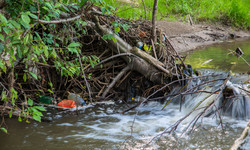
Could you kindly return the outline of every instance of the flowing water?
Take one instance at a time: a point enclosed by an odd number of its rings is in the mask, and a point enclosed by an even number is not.
[[[238,94],[241,99],[237,104],[230,106],[230,110],[220,112],[225,115],[222,116],[223,122],[223,131],[218,115],[211,115],[212,109],[198,122],[192,133],[189,132],[183,133],[187,128],[191,122],[199,112],[199,109],[185,119],[180,124],[172,134],[163,133],[170,130],[173,125],[184,116],[205,97],[209,97],[199,107],[201,108],[215,97],[202,94],[193,94],[185,97],[185,102],[182,106],[180,112],[180,106],[178,102],[178,98],[172,103],[162,110],[165,105],[158,102],[150,102],[141,107],[124,114],[119,113],[128,108],[128,106],[121,104],[115,104],[111,102],[89,105],[78,110],[79,111],[60,110],[48,107],[44,118],[51,121],[42,123],[32,122],[29,124],[22,122],[18,122],[17,119],[7,119],[5,120],[8,125],[8,135],[0,134],[0,150],[15,149],[35,149],[39,150],[50,149],[81,149],[85,150],[98,149],[158,149],[162,150],[169,149],[229,149],[232,145],[235,139],[239,137],[250,117],[249,112],[245,112],[250,108],[248,102],[249,98],[246,92],[240,88],[248,89],[240,84],[249,80],[248,74],[241,74],[231,78],[227,85],[234,93]],[[187,61],[195,68],[200,68],[201,74],[223,74],[216,78],[226,77],[226,73],[221,72],[226,71],[233,68],[235,72],[246,72],[250,70],[247,66],[242,67],[241,61],[232,57],[230,60],[224,59],[224,56],[229,57],[227,48],[223,50],[224,45],[221,45],[207,50],[191,53]],[[249,42],[239,42],[237,43],[229,43],[231,49],[240,46],[245,53],[243,57],[250,63],[250,46]],[[224,81],[219,81],[202,87],[202,90],[213,90],[221,85]],[[197,79],[190,82],[188,86],[192,87],[202,81]],[[215,68],[221,71],[208,70],[207,68]],[[206,66],[195,66],[195,64],[202,64]],[[133,124],[133,131],[131,134],[131,127]],[[138,114],[135,120],[135,115],[138,110]],[[246,108],[241,113],[242,107]],[[131,102],[131,106],[137,102]],[[178,90],[178,87],[172,91]],[[214,59],[209,62],[207,60]],[[221,105],[218,102],[217,106]],[[236,100],[232,98],[231,101]],[[196,58],[201,57],[201,59]]]

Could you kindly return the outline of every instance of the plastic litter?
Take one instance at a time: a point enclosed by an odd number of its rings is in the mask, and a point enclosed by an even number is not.
[[[48,104],[52,104],[53,98],[49,96],[43,95],[42,94],[39,98],[39,102],[42,103]]]
[[[66,99],[65,99],[61,101],[56,105],[67,108],[75,108],[76,106],[75,105],[75,101]]]
[[[82,98],[78,95],[74,93],[70,93],[69,91],[68,95],[68,99],[71,100],[75,101],[76,105],[86,105],[86,102],[82,99],[84,98]]]

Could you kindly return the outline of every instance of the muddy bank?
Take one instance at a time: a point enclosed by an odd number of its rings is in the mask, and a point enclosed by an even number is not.
[[[178,22],[158,21],[157,23],[157,27],[168,36],[172,43],[174,47],[179,53],[183,53],[200,47],[209,45],[229,40],[237,40],[245,38],[250,38],[250,32],[248,31],[236,31],[229,27],[224,27],[217,25],[191,25]]]

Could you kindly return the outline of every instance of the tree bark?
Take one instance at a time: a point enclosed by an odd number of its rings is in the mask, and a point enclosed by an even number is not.
[[[154,43],[156,43],[157,39],[156,32],[156,26],[157,12],[158,0],[154,0],[153,12],[152,17],[152,38]]]
[[[127,64],[131,66],[131,70],[137,71],[138,72],[145,76],[146,78],[155,83],[159,83],[157,84],[163,83],[164,79],[167,76],[172,76],[172,74],[171,73],[167,74],[167,72],[164,72],[164,73],[161,71],[153,65],[142,58],[136,56],[132,54],[131,55],[127,55],[121,56],[126,62]],[[97,17],[94,17],[94,21],[96,25],[97,31],[98,31],[100,35],[112,34],[117,41],[115,42],[112,40],[107,40],[109,48],[113,50],[114,50],[115,53],[131,53],[131,51],[137,51],[133,49],[137,49],[136,47],[132,48],[129,44],[122,39],[111,31],[111,30],[105,27],[100,25]],[[162,63],[159,61],[155,59],[155,64],[159,64],[157,65],[161,67]],[[163,73],[164,74],[166,75],[164,77]]]

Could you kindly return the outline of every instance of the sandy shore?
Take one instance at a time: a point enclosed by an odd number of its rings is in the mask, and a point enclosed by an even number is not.
[[[161,29],[161,31],[167,35],[175,49],[180,53],[183,53],[197,48],[218,43],[225,41],[232,40],[238,40],[248,38],[250,38],[250,31],[236,31],[229,27],[218,25],[200,25],[202,24],[194,25],[186,24],[179,22],[158,21],[157,23],[157,27]]]

